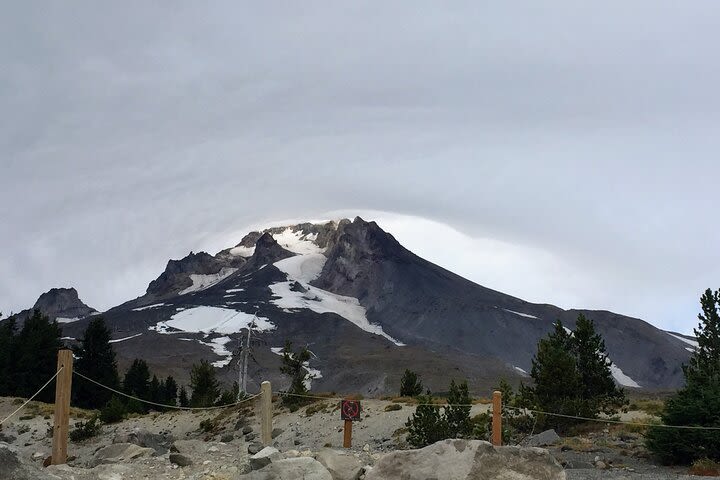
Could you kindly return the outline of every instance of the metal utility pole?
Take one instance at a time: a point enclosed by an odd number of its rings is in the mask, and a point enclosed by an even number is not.
[[[247,335],[245,344],[242,348],[242,364],[239,373],[239,388],[237,401],[239,402],[247,391],[247,383],[249,359],[251,339],[251,333],[256,325],[255,321],[257,317],[257,311],[254,315],[253,321],[247,326]]]

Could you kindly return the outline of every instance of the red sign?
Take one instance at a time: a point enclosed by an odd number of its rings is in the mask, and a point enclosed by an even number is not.
[[[360,419],[360,412],[361,410],[360,401],[354,400],[341,400],[341,420],[350,420],[352,421]]]

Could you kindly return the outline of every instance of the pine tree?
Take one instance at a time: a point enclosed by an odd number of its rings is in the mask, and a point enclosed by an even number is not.
[[[580,413],[581,402],[579,396],[582,386],[582,382],[573,353],[572,337],[565,330],[559,319],[555,324],[554,331],[546,338],[540,340],[538,344],[538,350],[532,361],[531,376],[535,383],[535,387],[526,389],[526,394],[531,396],[530,403],[538,410],[566,415],[576,415]],[[541,420],[546,428],[554,428],[559,431],[576,422],[571,420],[558,417],[549,417]]]
[[[179,406],[186,408],[190,406],[190,402],[188,398],[187,391],[185,387],[186,386],[181,386],[179,392],[178,400],[179,402]]]
[[[173,406],[177,406],[178,387],[177,383],[172,376],[168,376],[163,383],[163,399],[162,403]]]
[[[449,438],[447,421],[440,412],[440,407],[433,404],[432,394],[429,389],[426,394],[417,396],[419,404],[413,414],[405,424],[408,429],[407,441],[413,446],[417,448],[421,448],[447,438]]]
[[[123,390],[128,394],[143,400],[149,400],[150,380],[150,372],[147,363],[143,360],[139,359],[135,359],[126,373],[123,382]],[[147,404],[131,399],[128,403],[128,411],[132,413],[147,413],[148,409]]]
[[[14,353],[14,366],[11,376],[15,389],[15,394],[19,396],[28,397],[35,393],[46,381],[56,373],[57,367],[57,352],[61,346],[61,330],[56,321],[52,321],[36,309],[33,314],[26,319],[21,330],[16,339],[16,347]],[[54,398],[54,389],[51,384],[36,397],[39,401],[52,402]]]
[[[149,385],[149,399],[150,401],[158,404],[162,403],[163,398],[162,397],[164,393],[164,388],[161,388],[161,384],[156,375],[153,375]],[[156,405],[151,408],[158,410],[162,410],[162,408]]]
[[[14,365],[16,342],[16,322],[14,318],[10,318],[0,323],[0,396],[7,396],[14,395],[14,391],[15,387],[12,381],[11,373],[14,369]]]
[[[283,352],[282,364],[279,370],[284,374],[290,376],[291,381],[290,386],[286,392],[290,395],[283,396],[283,403],[292,409],[307,402],[301,395],[306,395],[308,391],[306,384],[309,375],[305,366],[310,359],[310,351],[305,347],[301,348],[298,352],[293,352],[291,341],[286,342]]]
[[[76,371],[102,384],[115,389],[119,388],[120,383],[115,353],[110,342],[110,332],[102,317],[92,319],[87,327],[81,340],[81,345],[75,349],[76,360],[74,366]],[[113,396],[111,392],[84,379],[81,379],[73,384],[73,403],[82,408],[97,409],[108,403]]]
[[[521,394],[517,401],[518,405],[529,407],[546,412],[589,418],[596,418],[599,413],[615,413],[626,401],[624,391],[615,385],[610,368],[611,363],[607,355],[604,342],[601,335],[596,333],[593,322],[580,313],[576,328],[572,333],[567,332],[559,320],[555,324],[554,331],[546,338],[540,340],[537,353],[532,363],[531,376],[535,383],[534,387],[521,387]],[[561,431],[579,420],[549,415],[540,415],[539,422],[547,428],[554,428]]]
[[[470,414],[472,399],[469,394],[467,381],[458,384],[452,379],[447,400],[448,404],[444,410],[444,419],[447,425],[447,434],[449,438],[464,438],[468,436],[473,428],[470,419]]]
[[[204,358],[200,363],[192,365],[190,377],[192,393],[190,403],[191,407],[208,407],[214,405],[220,394],[220,387],[216,375],[215,369]]]
[[[406,369],[401,380],[400,387],[400,396],[407,397],[414,397],[422,394],[423,389],[423,385],[416,373],[408,369]]]
[[[580,416],[594,418],[600,413],[613,414],[626,402],[624,391],[616,386],[610,367],[612,363],[607,355],[604,341],[601,335],[596,333],[593,321],[580,314],[571,338],[574,353],[581,384],[581,405]]]
[[[708,427],[720,427],[720,315],[717,311],[720,307],[720,290],[713,292],[708,288],[701,298],[701,313],[697,316],[700,322],[698,328],[694,330],[699,345],[684,368],[686,386],[666,401],[662,418],[663,424]],[[674,464],[689,464],[696,460],[703,458],[720,461],[720,430],[697,430],[654,427],[649,430],[646,437],[647,446],[663,463]]]

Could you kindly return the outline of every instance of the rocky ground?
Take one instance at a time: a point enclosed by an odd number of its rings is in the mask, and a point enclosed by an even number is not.
[[[404,429],[405,420],[414,412],[414,406],[382,400],[363,400],[362,419],[353,426],[353,447],[347,451],[341,448],[343,434],[338,405],[335,400],[318,401],[293,413],[278,407],[273,418],[273,449],[264,449],[259,442],[259,420],[254,414],[254,405],[220,411],[153,413],[128,419],[118,424],[103,426],[99,435],[84,441],[70,443],[68,465],[42,469],[42,465],[51,452],[52,406],[34,402],[6,423],[0,431],[0,478],[13,480],[36,479],[86,480],[101,479],[207,479],[314,478],[318,479],[365,478],[393,478],[392,468],[409,461]],[[533,478],[557,478],[555,468],[569,479],[670,479],[695,478],[686,475],[687,469],[661,467],[653,463],[643,445],[641,429],[602,425],[597,429],[568,438],[559,438],[549,434],[523,439],[522,446],[541,446],[549,451],[548,460],[531,448],[502,451],[514,459],[523,458],[522,462],[538,462],[539,468],[547,473]],[[441,455],[449,455],[449,463],[470,464],[465,450],[476,452],[486,448],[479,443],[443,445]],[[0,419],[18,407],[18,399],[0,399]],[[73,409],[71,424],[84,420],[92,413]],[[489,406],[478,404],[471,409],[473,415],[487,411]],[[624,419],[640,417],[640,412],[629,412]],[[423,464],[425,456],[411,459],[414,464]],[[441,468],[428,462],[426,469]]]

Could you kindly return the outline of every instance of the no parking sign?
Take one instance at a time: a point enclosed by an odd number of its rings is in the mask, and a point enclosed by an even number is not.
[[[360,401],[354,400],[341,400],[341,419],[344,420],[354,421],[360,419],[360,415],[361,409]]]

